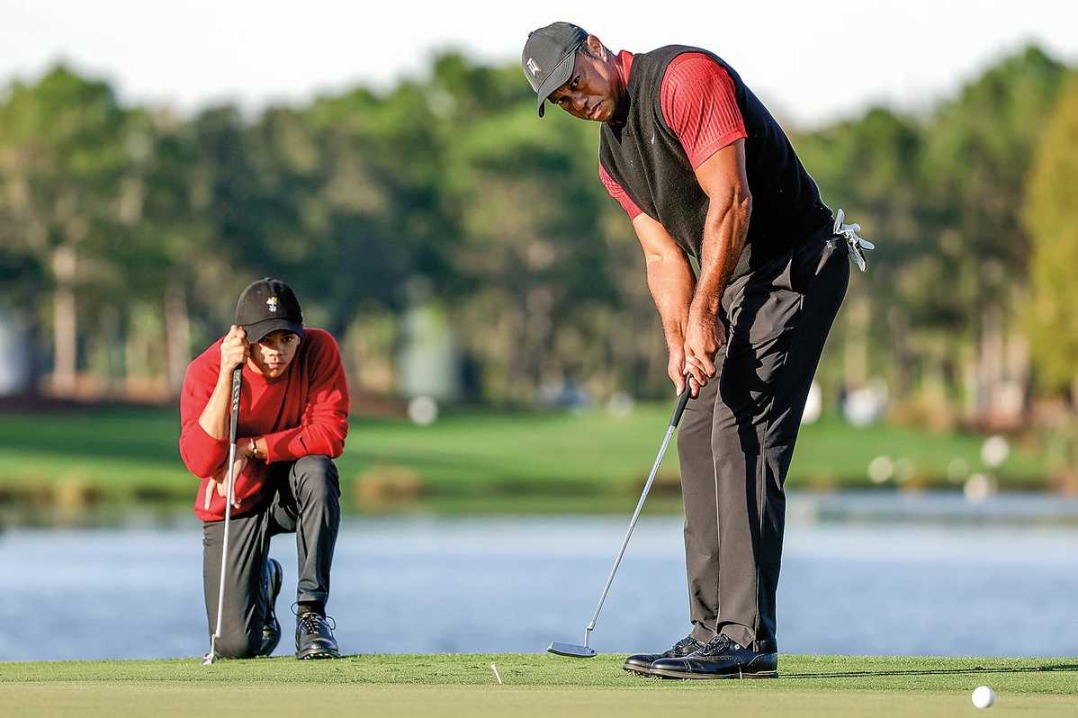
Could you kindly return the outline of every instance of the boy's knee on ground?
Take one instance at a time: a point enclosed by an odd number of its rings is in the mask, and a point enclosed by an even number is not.
[[[260,649],[262,640],[261,630],[246,633],[236,632],[223,634],[215,643],[215,652],[218,657],[238,659],[255,657]]]

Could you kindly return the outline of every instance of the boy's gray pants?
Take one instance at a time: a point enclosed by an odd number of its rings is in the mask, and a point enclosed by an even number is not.
[[[329,597],[331,565],[340,522],[338,473],[334,462],[326,456],[311,455],[293,462],[273,465],[268,480],[275,482],[277,490],[269,505],[260,511],[231,518],[221,637],[216,642],[217,657],[240,658],[256,656],[261,645],[262,629],[268,609],[264,575],[271,536],[282,533],[295,533],[298,559],[297,602],[316,601],[325,604]],[[204,522],[203,578],[206,608],[210,635],[215,631],[220,585],[224,521]]]

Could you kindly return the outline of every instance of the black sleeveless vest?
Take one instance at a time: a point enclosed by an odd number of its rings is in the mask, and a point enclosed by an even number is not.
[[[745,248],[732,277],[741,276],[787,251],[833,221],[830,209],[822,203],[816,184],[804,168],[782,129],[733,69],[713,53],[689,46],[668,46],[634,56],[627,88],[629,111],[624,125],[603,124],[600,137],[600,162],[610,176],[617,181],[641,210],[660,222],[686,252],[699,258],[709,199],[697,181],[686,152],[662,116],[660,85],[670,62],[681,53],[700,52],[710,56],[727,70],[735,86],[736,99],[748,134],[745,144],[747,179],[754,203]]]

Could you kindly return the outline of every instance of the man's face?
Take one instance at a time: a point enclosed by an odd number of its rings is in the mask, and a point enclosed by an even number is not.
[[[584,45],[577,51],[574,70],[568,81],[549,96],[549,100],[573,116],[582,119],[607,123],[612,119],[620,119],[624,112],[625,85],[612,56],[594,36],[589,36]]]
[[[251,358],[262,374],[268,378],[276,378],[282,375],[296,355],[301,339],[297,334],[283,330],[278,330],[268,334],[258,342],[251,345]]]

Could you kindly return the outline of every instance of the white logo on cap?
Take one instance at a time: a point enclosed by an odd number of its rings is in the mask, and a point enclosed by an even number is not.
[[[276,296],[271,296],[266,300],[266,304],[270,312],[275,313],[277,312],[279,301]]]
[[[533,75],[538,75],[541,71],[540,67],[533,58],[529,58],[526,64],[527,68],[531,71]]]

